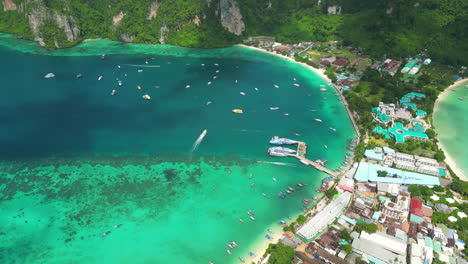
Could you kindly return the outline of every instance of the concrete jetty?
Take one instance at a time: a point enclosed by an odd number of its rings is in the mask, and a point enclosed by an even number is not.
[[[334,177],[337,177],[338,175],[337,173],[323,166],[316,162],[310,160],[306,158],[307,149],[307,145],[305,142],[297,141],[297,149],[295,154],[287,154],[287,156],[294,157],[300,160],[300,162],[304,164],[315,168],[316,169],[326,173]]]

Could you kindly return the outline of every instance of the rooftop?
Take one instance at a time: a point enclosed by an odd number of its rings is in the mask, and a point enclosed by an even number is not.
[[[428,139],[428,136],[424,133],[408,130],[404,128],[402,123],[396,122],[395,121],[394,127],[388,129],[388,132],[394,136],[396,141],[399,142],[405,142],[405,138],[408,137],[412,137],[420,139]]]
[[[408,185],[412,184],[427,185],[441,185],[438,177],[431,176],[423,174],[412,172],[404,171],[397,169],[368,163],[364,162],[360,162],[357,170],[355,175],[355,179],[359,181],[365,182],[369,181],[374,182],[382,182],[404,184]],[[387,171],[389,176],[395,174],[400,176],[396,178],[390,177],[381,177],[377,176],[377,171]]]

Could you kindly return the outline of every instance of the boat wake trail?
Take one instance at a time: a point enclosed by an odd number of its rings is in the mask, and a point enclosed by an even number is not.
[[[197,150],[199,146],[203,140],[207,133],[207,130],[204,130],[197,139],[194,143],[192,147],[191,152],[192,153]]]
[[[125,66],[137,67],[141,67],[154,68],[158,68],[161,66],[159,65],[144,65],[128,64],[121,64]]]
[[[282,166],[297,167],[297,166],[298,165],[289,163],[275,162],[259,161],[257,161],[257,162],[257,163],[270,164]]]

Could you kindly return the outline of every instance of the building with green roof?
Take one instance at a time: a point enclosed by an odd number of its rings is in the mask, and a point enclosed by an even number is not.
[[[416,116],[419,118],[423,118],[427,116],[427,112],[421,109],[417,109],[416,112]]]
[[[405,138],[410,137],[421,140],[425,140],[429,139],[427,135],[424,133],[409,130],[405,129],[402,123],[396,122],[395,123],[393,128],[388,129],[388,131],[395,139],[397,143],[403,143],[405,142]]]
[[[392,138],[391,137],[391,136],[388,131],[389,130],[384,129],[380,126],[378,126],[373,129],[374,134],[375,133],[383,135],[386,139]]]

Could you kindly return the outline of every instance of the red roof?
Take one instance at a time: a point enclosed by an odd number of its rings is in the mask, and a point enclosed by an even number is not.
[[[422,217],[423,215],[422,207],[422,203],[419,199],[419,198],[414,197],[416,198],[412,198],[411,203],[411,214],[414,214]]]

